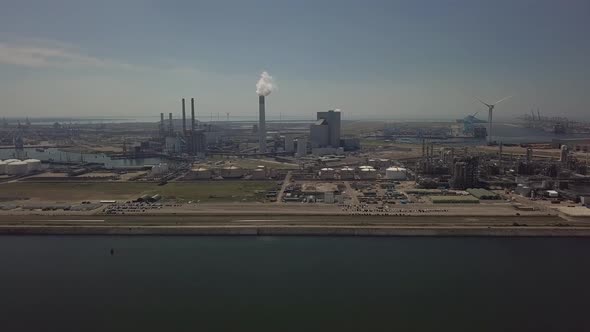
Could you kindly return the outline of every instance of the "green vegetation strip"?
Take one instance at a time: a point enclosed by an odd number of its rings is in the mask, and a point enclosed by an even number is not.
[[[453,204],[472,203],[476,204],[479,203],[479,199],[476,198],[472,196],[432,196],[430,197],[433,203],[440,204]]]
[[[277,184],[273,181],[199,181],[201,182],[180,183],[172,182],[160,187],[155,183],[116,182],[88,183],[14,183],[2,184],[0,192],[0,201],[27,199],[35,199],[53,201],[82,200],[133,199],[145,194],[160,194],[166,199],[188,200],[206,202],[257,201],[262,200],[266,191],[271,190],[276,190]]]

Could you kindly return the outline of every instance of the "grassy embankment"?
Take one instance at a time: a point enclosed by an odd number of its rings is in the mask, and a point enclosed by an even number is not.
[[[276,182],[272,181],[204,181],[189,183],[169,183],[163,186],[159,186],[154,183],[115,183],[111,182],[74,184],[66,183],[11,183],[0,185],[0,201],[28,199],[50,201],[106,200],[110,199],[121,200],[134,199],[144,194],[160,194],[166,199],[175,199],[180,201],[225,202],[244,201],[248,202],[263,200],[264,192],[276,188]]]

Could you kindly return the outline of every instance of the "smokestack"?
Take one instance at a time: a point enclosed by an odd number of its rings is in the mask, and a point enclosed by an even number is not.
[[[183,136],[186,136],[186,121],[185,104],[185,100],[186,99],[182,98],[182,124]]]
[[[259,95],[259,124],[258,128],[259,138],[259,152],[262,153],[266,153],[266,139],[265,116],[265,98],[263,95]]]
[[[195,144],[196,140],[195,135],[195,115],[194,102],[194,98],[191,98],[191,137],[190,144],[191,152],[194,156],[196,153],[196,148]]]
[[[194,134],[195,126],[195,113],[194,102],[194,98],[191,98],[191,130]]]
[[[174,131],[173,126],[173,118],[172,113],[169,113],[169,132],[170,136],[173,136]]]
[[[161,113],[160,128],[160,135],[162,136],[166,136],[164,135],[165,131],[164,114],[165,113]]]

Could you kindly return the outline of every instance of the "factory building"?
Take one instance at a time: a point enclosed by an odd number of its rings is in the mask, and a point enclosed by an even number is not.
[[[9,159],[4,161],[0,160],[0,175],[11,175],[15,176],[28,174],[34,172],[41,170],[42,166],[41,161],[37,159],[29,159],[22,161],[18,159]]]
[[[307,155],[307,139],[303,138],[299,138],[298,140],[297,138],[297,149],[296,156],[299,157],[303,157]]]
[[[24,175],[28,173],[29,171],[29,167],[27,163],[22,161],[14,161],[7,164],[6,165],[5,170],[6,174],[11,175],[17,176],[20,175]]]
[[[479,187],[479,173],[478,171],[479,161],[477,157],[466,157],[461,160],[454,163],[452,170],[453,170],[453,175],[450,182],[452,189],[460,189],[475,188]]]
[[[284,137],[284,151],[288,153],[294,153],[295,151],[295,135],[291,134],[285,134]]]
[[[321,148],[330,147],[336,149],[341,146],[340,145],[341,113],[338,111],[331,110],[327,112],[317,112],[317,119],[310,127],[310,139],[312,148]]]

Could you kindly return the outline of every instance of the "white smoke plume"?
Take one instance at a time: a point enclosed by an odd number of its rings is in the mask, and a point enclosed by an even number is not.
[[[268,72],[264,71],[260,74],[260,78],[257,83],[256,86],[256,91],[257,95],[262,96],[268,96],[272,91],[276,90],[277,87],[273,80],[273,77],[268,74]]]

